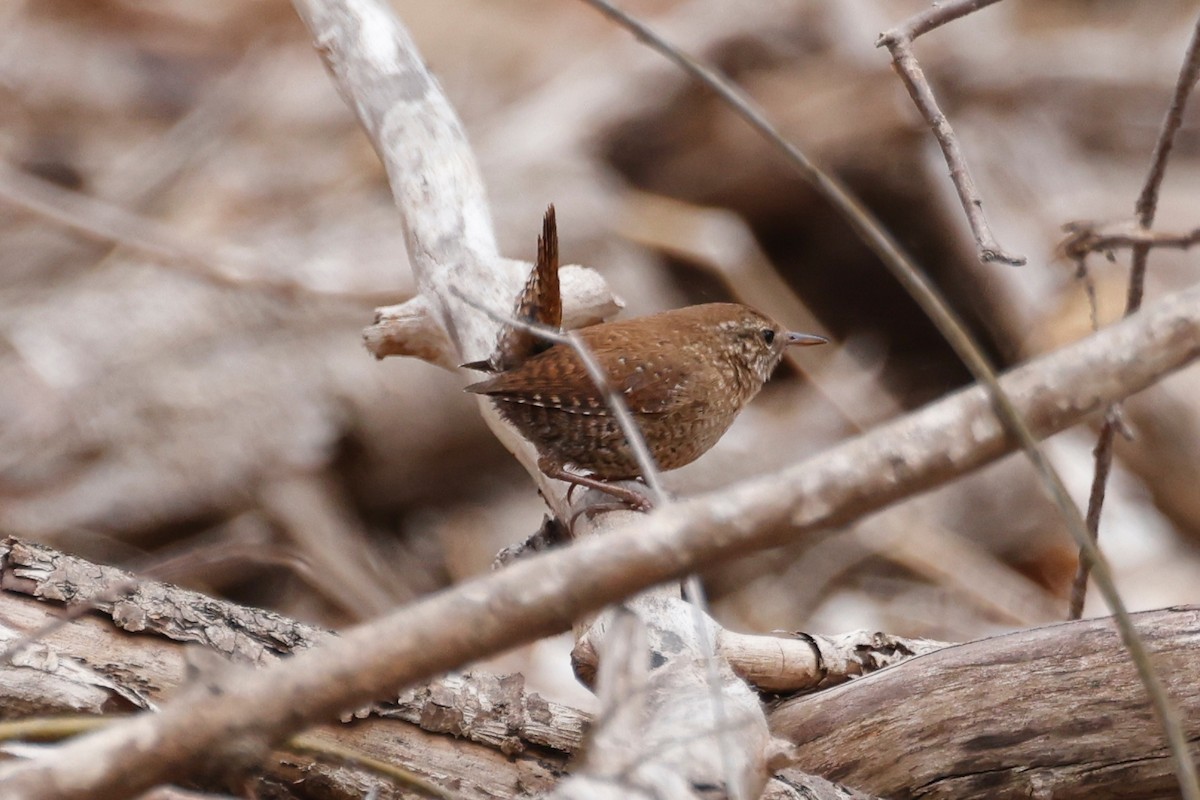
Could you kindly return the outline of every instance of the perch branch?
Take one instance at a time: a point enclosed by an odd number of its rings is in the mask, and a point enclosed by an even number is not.
[[[419,294],[404,303],[375,309],[375,321],[363,331],[364,344],[369,352],[378,359],[390,356],[411,356],[448,369],[456,369],[462,361],[446,332],[434,315],[432,302],[424,295]],[[623,303],[612,294],[604,280],[593,270],[575,265],[565,265],[560,268],[563,309],[563,329],[573,330],[593,325],[611,318],[621,310]],[[517,262],[527,275],[532,265]]]
[[[316,37],[317,43],[348,102],[354,107],[387,170],[393,194],[404,221],[409,255],[421,296],[453,345],[460,362],[473,361],[492,349],[499,327],[491,316],[471,307],[508,311],[529,267],[499,257],[479,172],[461,125],[433,77],[428,73],[402,24],[381,4],[364,0],[325,4],[314,0],[296,0],[297,9]],[[532,448],[501,421],[491,404],[481,399],[480,410],[500,439],[523,461],[559,518],[569,512],[561,485],[548,479],[532,463]],[[653,490],[659,494],[653,466],[643,465],[643,474]],[[747,750],[746,764],[754,761],[753,740],[745,739],[734,744]],[[626,436],[634,447],[641,438],[632,428]],[[696,761],[695,768],[708,771],[711,762]],[[469,288],[471,303],[465,302],[460,290]],[[731,786],[744,782],[727,777],[722,781]],[[765,735],[765,719],[759,713],[758,722]],[[705,783],[714,777],[706,772]]]
[[[461,363],[476,360],[491,350],[500,327],[491,316],[471,307],[508,311],[529,267],[499,257],[479,173],[461,125],[432,76],[426,71],[407,32],[384,6],[365,0],[348,0],[342,4],[296,0],[296,7],[313,33],[348,102],[353,106],[386,167],[396,202],[403,216],[410,259],[421,295],[453,344]],[[533,466],[532,448],[503,423],[489,402],[480,399],[481,411],[501,440],[523,461],[559,519],[570,513],[562,489]],[[655,493],[661,494],[646,452],[642,454],[643,474]],[[640,437],[632,427],[626,435],[632,446],[639,444]],[[471,303],[465,302],[460,290],[469,288]],[[753,743],[745,739],[735,744],[749,750]],[[694,762],[698,769],[707,770],[710,762]],[[743,783],[727,777],[723,781],[730,786]],[[765,720],[759,714],[759,724],[765,734]]]

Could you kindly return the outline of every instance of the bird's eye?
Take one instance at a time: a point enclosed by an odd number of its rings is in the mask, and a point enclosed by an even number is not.
[[[769,345],[773,343],[775,336],[775,331],[770,328],[765,328],[761,330],[761,335],[765,343]]]

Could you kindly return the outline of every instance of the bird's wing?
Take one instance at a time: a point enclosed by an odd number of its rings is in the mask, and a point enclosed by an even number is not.
[[[556,408],[569,413],[604,415],[611,413],[602,395],[595,387],[585,367],[573,351],[562,351],[560,345],[527,361],[518,367],[466,387],[466,391],[490,396],[497,399]],[[689,388],[694,379],[690,371],[681,369],[664,354],[636,360],[627,354],[630,349],[607,343],[592,343],[592,353],[606,368],[611,387],[623,396],[631,411],[643,414],[668,413],[689,403]],[[691,404],[699,398],[692,397]]]

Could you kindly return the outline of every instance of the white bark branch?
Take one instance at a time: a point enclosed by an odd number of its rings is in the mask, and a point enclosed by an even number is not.
[[[368,351],[377,358],[398,355],[415,357],[448,369],[456,369],[463,360],[433,313],[433,302],[422,293],[405,302],[397,305],[377,308],[374,323],[363,331],[363,339]],[[610,291],[605,281],[593,270],[576,265],[565,265],[559,269],[563,301],[563,328],[569,330],[585,327],[609,319],[621,310],[622,304]],[[533,264],[517,262],[522,274],[528,274]]]

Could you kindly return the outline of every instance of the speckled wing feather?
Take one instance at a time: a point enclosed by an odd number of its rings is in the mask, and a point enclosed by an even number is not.
[[[598,362],[605,364],[612,387],[624,397],[631,411],[641,414],[666,414],[688,403],[695,405],[695,394],[687,390],[696,377],[693,370],[684,370],[670,358],[671,348],[650,349],[633,347],[629,337],[642,335],[641,331],[627,328],[621,323],[611,323],[597,338],[595,330],[581,330],[581,335]],[[487,395],[501,401],[534,405],[587,415],[606,415],[611,413],[575,352],[565,345],[557,345],[513,369],[467,387],[465,391]],[[643,358],[635,359],[627,355],[641,349]]]

